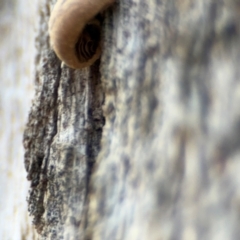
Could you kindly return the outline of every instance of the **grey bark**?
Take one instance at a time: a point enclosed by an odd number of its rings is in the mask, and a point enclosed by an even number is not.
[[[33,217],[33,222],[36,227],[37,232],[41,235],[43,239],[82,239],[84,231],[82,230],[85,226],[85,212],[84,207],[86,204],[87,188],[92,165],[99,149],[99,144],[103,122],[102,110],[101,110],[103,98],[99,77],[99,61],[92,68],[76,71],[65,67],[61,67],[61,63],[50,48],[49,44],[47,24],[49,16],[49,4],[47,0],[43,6],[41,20],[41,26],[37,42],[37,46],[39,54],[36,59],[37,68],[36,81],[36,89],[35,98],[29,116],[28,122],[24,133],[25,161],[25,167],[28,173],[27,179],[31,181],[31,187],[28,198],[28,206],[29,212]]]
[[[25,163],[31,185],[28,203],[30,212],[33,216],[36,227],[43,239],[92,239],[117,240],[152,239],[238,239],[240,235],[239,228],[239,199],[240,127],[240,68],[240,0],[190,0],[186,1],[168,0],[147,1],[139,0],[123,0],[107,11],[103,25],[103,50],[101,61],[88,69],[74,71],[65,67],[61,68],[59,61],[49,47],[47,33],[48,1],[42,15],[42,28],[39,37],[36,83],[36,96],[30,114],[24,137],[25,155]]]

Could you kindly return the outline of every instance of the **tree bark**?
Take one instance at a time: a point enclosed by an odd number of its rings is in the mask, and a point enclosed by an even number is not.
[[[184,1],[172,0],[147,1],[141,0],[123,0],[107,10],[102,28],[103,34],[103,49],[101,60],[89,68],[81,70],[72,70],[62,65],[48,45],[47,22],[50,14],[49,7],[56,1],[47,1],[42,13],[42,26],[38,42],[38,57],[36,78],[37,90],[24,135],[25,157],[25,165],[31,185],[31,190],[28,201],[30,214],[33,215],[35,226],[43,239],[79,239],[130,240],[187,239],[237,239],[239,235],[240,199],[238,170],[240,153],[240,117],[239,113],[240,95],[240,65],[240,0],[188,0]]]
[[[28,208],[29,212],[33,217],[33,222],[36,227],[37,232],[45,239],[83,239],[85,226],[88,186],[90,173],[97,154],[99,150],[101,133],[104,120],[102,113],[103,92],[101,88],[99,70],[99,61],[94,64],[91,68],[77,71],[70,69],[65,66],[61,67],[61,63],[49,46],[49,41],[47,25],[49,14],[49,10],[52,5],[47,0],[42,9],[41,24],[37,45],[39,55],[37,57],[36,92],[26,128],[24,133],[25,161],[25,167],[28,173],[27,179],[31,181],[31,189],[28,198]]]

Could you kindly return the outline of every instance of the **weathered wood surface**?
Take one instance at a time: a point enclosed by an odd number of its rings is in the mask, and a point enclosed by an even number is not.
[[[36,92],[35,96],[24,135],[25,159],[25,166],[28,173],[28,178],[31,182],[31,189],[28,199],[29,211],[38,232],[45,239],[82,239],[84,233],[81,229],[85,228],[85,210],[88,182],[93,162],[99,150],[100,139],[103,122],[102,111],[102,107],[103,95],[99,78],[99,62],[95,63],[91,68],[77,71],[72,70],[66,67],[61,67],[61,63],[50,48],[49,44],[48,31],[47,26],[51,5],[47,0],[42,9],[41,26],[37,43],[38,53],[37,61],[36,86]]]
[[[92,239],[113,240],[206,239],[237,239],[240,235],[239,227],[240,185],[238,169],[240,164],[240,140],[239,136],[240,106],[240,2],[236,0],[180,0],[145,1],[141,0],[122,0],[106,13],[103,29],[104,48],[100,65],[100,78],[97,62],[93,68],[75,71],[60,67],[60,63],[49,48],[47,33],[48,7],[51,3],[47,2],[42,17],[42,30],[39,36],[39,57],[37,79],[38,87],[25,133],[24,142],[26,150],[25,161],[32,187],[29,202],[30,211],[34,216],[37,228],[45,239]],[[101,149],[92,173],[92,167],[98,152],[101,139]],[[104,123],[102,108],[106,120],[101,138],[101,130]]]

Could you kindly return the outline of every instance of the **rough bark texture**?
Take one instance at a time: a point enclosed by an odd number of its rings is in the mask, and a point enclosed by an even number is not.
[[[82,239],[84,231],[80,230],[85,226],[85,212],[84,207],[86,203],[87,188],[92,165],[99,149],[100,140],[103,122],[102,112],[101,108],[103,99],[99,75],[99,62],[95,63],[91,68],[77,71],[72,70],[66,67],[60,67],[61,63],[57,58],[50,48],[49,44],[47,24],[49,16],[49,4],[48,0],[42,8],[41,30],[39,34],[37,63],[38,69],[36,76],[36,92],[35,96],[24,135],[25,159],[25,167],[28,173],[28,178],[31,182],[31,188],[28,199],[29,211],[38,232],[45,239]]]
[[[121,0],[106,15],[103,27],[104,37],[104,47],[100,65],[101,85],[97,62],[91,69],[75,71],[65,68],[60,68],[60,63],[47,45],[47,28],[43,29],[40,38],[43,44],[39,48],[38,88],[25,133],[25,163],[32,186],[29,198],[29,208],[39,232],[47,239],[83,239],[85,234],[87,239],[117,240],[202,239],[237,239],[240,235],[239,226],[240,210],[240,180],[238,170],[240,166],[240,67],[240,0],[158,0],[154,1],[134,0]],[[91,169],[98,152],[103,120],[101,107],[105,93],[104,114],[106,121],[101,142],[101,150],[92,174]],[[42,23],[47,23],[48,13],[43,16]],[[91,177],[91,189],[87,183]]]

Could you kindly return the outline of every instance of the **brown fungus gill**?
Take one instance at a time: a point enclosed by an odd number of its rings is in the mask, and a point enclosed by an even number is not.
[[[52,11],[49,22],[49,33],[51,46],[60,60],[64,62],[68,66],[75,69],[83,68],[91,65],[101,56],[101,25],[100,21],[96,16],[103,11],[115,1],[113,0],[58,0]]]

